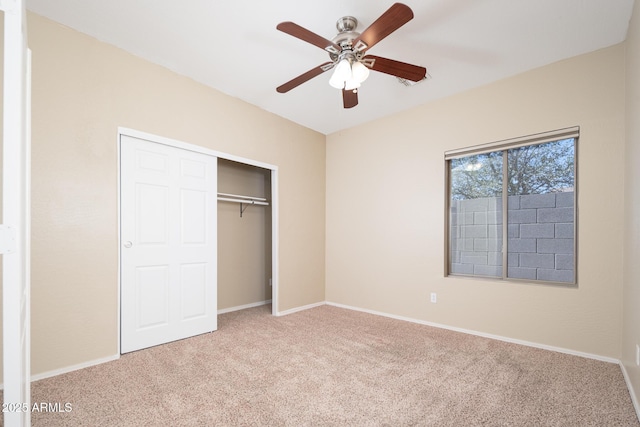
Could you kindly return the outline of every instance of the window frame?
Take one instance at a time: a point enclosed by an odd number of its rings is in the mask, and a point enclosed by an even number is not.
[[[444,269],[445,277],[451,277],[526,283],[544,285],[550,285],[564,287],[578,287],[578,192],[579,185],[578,170],[578,157],[580,130],[579,126],[574,126],[557,130],[483,144],[459,149],[449,150],[444,153],[445,167],[445,246]],[[574,139],[574,157],[573,232],[573,282],[565,282],[508,277],[508,200],[509,196],[503,185],[508,181],[509,167],[508,169],[507,154],[508,150],[528,146],[533,146],[570,138]],[[459,273],[451,273],[451,249],[450,244],[451,222],[451,160],[498,151],[502,151],[503,160],[502,177],[503,188],[502,195],[502,277],[498,277]]]

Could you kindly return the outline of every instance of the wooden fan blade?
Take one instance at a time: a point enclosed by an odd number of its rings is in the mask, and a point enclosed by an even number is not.
[[[304,73],[284,84],[280,86],[275,90],[280,93],[285,93],[305,82],[321,74],[332,68],[327,66],[334,63],[330,62],[326,62]]]
[[[332,53],[340,53],[341,47],[333,42],[306,29],[292,22],[289,21],[283,22],[277,25],[277,29],[292,36],[328,51]]]
[[[358,98],[357,91],[353,90],[348,90],[342,89],[343,97],[343,105],[345,109],[351,108],[355,107],[358,103]]]
[[[358,37],[353,42],[353,47],[359,51],[363,51],[370,48],[409,21],[414,17],[412,10],[407,6],[401,3],[395,3],[373,23]],[[363,42],[366,46],[362,47],[357,46],[359,42]]]
[[[372,70],[391,75],[412,81],[417,82],[425,78],[427,70],[423,67],[410,64],[373,55],[366,55],[363,60],[371,59],[375,60],[371,68]]]

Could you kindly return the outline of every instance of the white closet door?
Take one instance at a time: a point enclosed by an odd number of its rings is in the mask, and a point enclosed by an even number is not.
[[[212,331],[217,329],[217,211],[216,207],[217,185],[217,161],[216,157],[164,145],[123,135],[121,141],[121,353],[128,352]]]

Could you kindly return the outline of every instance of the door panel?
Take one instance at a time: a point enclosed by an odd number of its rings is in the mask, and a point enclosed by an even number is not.
[[[136,281],[135,285],[136,289],[135,297],[137,303],[136,330],[141,330],[148,328],[159,326],[166,326],[169,322],[169,271],[168,266],[136,267]]]
[[[181,312],[182,320],[186,320],[199,317],[206,316],[206,307],[205,303],[207,295],[207,274],[206,276],[207,267],[205,263],[199,263],[195,264],[181,265],[181,299],[182,303]]]
[[[216,202],[217,182],[217,161],[215,157],[123,135],[121,141],[121,348],[123,353],[215,330],[217,326],[217,242],[216,238],[217,216]]]
[[[169,188],[166,186],[161,186],[136,183],[136,206],[135,215],[137,240],[139,245],[168,245],[168,228],[167,224],[169,204]]]
[[[181,190],[181,237],[183,245],[203,245],[207,243],[206,240],[207,235],[206,230],[206,212],[207,214],[206,203],[207,193],[203,191],[189,190]]]

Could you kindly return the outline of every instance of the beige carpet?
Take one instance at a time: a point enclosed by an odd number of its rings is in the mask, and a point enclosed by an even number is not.
[[[640,426],[618,365],[492,340],[328,306],[324,306],[278,318],[271,316],[269,305],[219,316],[219,331],[121,356],[120,360],[32,383],[32,402],[72,403],[72,412],[33,413],[33,426],[582,426]]]

